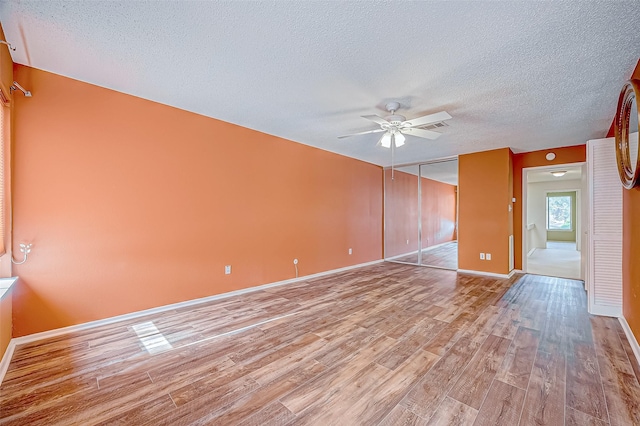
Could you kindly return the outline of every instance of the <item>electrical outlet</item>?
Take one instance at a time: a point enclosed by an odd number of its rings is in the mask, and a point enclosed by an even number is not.
[[[225,265],[225,274],[231,274],[231,265]]]
[[[409,240],[407,238],[406,242],[407,246],[409,244]]]
[[[350,255],[352,255],[352,248],[349,248],[348,253]]]
[[[491,260],[491,255],[490,253],[486,253],[486,260]]]
[[[481,260],[485,260],[485,253],[480,253],[480,258]]]

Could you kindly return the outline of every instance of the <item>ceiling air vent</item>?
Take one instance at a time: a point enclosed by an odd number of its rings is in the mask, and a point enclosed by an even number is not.
[[[448,125],[446,123],[442,122],[436,122],[420,128],[427,130],[431,130],[440,128],[444,127],[448,127]]]

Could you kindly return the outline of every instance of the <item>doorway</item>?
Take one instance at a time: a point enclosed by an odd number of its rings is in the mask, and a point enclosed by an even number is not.
[[[585,163],[547,167],[528,168],[523,170],[523,198],[525,205],[523,209],[523,271],[527,273],[573,279],[583,280],[585,275],[583,258],[587,255],[584,241],[586,211],[583,198],[586,193]]]
[[[429,267],[456,270],[458,262],[457,235],[458,200],[457,196],[458,170],[458,162],[456,158],[385,169],[385,229],[384,233],[385,251],[385,260]]]

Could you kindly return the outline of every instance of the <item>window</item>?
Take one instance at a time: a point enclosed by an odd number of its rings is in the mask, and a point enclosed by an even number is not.
[[[573,229],[572,218],[572,195],[547,194],[547,230],[565,230],[569,231]]]

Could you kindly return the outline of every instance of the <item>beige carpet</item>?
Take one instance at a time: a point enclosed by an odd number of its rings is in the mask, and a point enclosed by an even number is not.
[[[576,250],[576,243],[554,242],[548,242],[546,249],[537,249],[527,258],[527,273],[550,276],[574,279],[580,279],[580,261],[581,259],[580,252]]]

